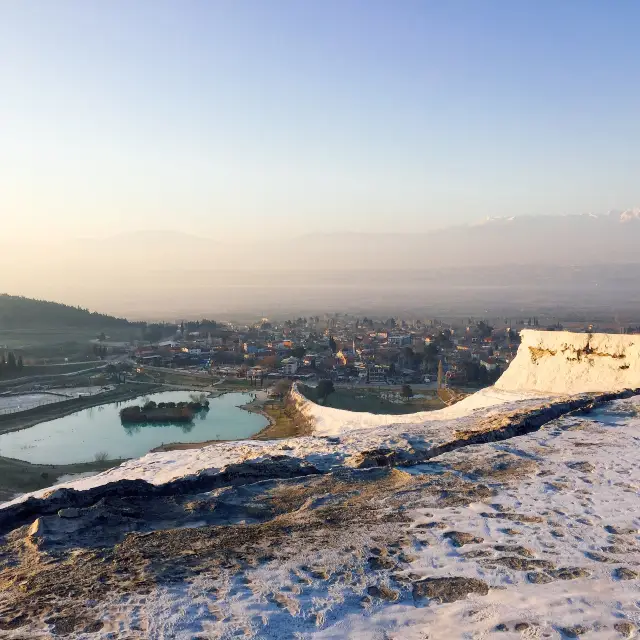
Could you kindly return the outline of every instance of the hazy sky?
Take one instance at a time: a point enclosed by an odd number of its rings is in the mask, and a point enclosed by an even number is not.
[[[4,238],[51,238],[59,235],[100,236],[140,229],[175,229],[219,237],[301,233],[319,230],[423,230],[498,215],[603,211],[640,205],[640,4],[636,0],[602,1],[577,0],[361,1],[318,1],[0,0],[0,211]]]

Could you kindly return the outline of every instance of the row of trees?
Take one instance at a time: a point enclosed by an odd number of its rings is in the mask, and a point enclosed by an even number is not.
[[[142,323],[142,336],[144,340],[151,342],[158,342],[164,339],[172,337],[179,331],[183,335],[193,332],[198,332],[202,334],[217,332],[220,330],[220,325],[214,320],[204,318],[203,320],[182,322],[180,324],[166,323]]]
[[[23,359],[21,355],[16,356],[14,352],[9,352],[7,355],[3,354],[0,360],[0,377],[6,373],[13,374],[23,369]]]
[[[426,345],[422,353],[415,353],[410,346],[403,347],[400,357],[398,362],[402,368],[420,369],[424,372],[429,372],[434,370],[439,360],[439,349],[436,343],[433,342]]]
[[[318,400],[323,400],[324,404],[326,404],[326,400],[330,394],[334,393],[335,389],[332,381],[327,379],[323,379],[318,382],[316,389],[316,393]]]
[[[284,324],[285,328],[301,327],[308,326],[309,323],[313,323],[318,324],[320,320],[319,316],[311,316],[308,318],[304,317],[300,317],[294,320],[286,320]],[[267,324],[271,326],[271,322]]]
[[[463,369],[468,383],[481,386],[485,386],[493,383],[498,379],[502,372],[499,368],[489,372],[484,366],[474,361],[468,361],[463,364]]]
[[[101,359],[102,359],[106,356],[108,351],[106,346],[98,344],[94,344],[93,347],[93,352],[95,356]]]

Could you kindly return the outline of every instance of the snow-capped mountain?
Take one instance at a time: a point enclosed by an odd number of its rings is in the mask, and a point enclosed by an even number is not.
[[[471,266],[495,266],[517,264],[571,265],[614,264],[640,262],[640,208],[598,214],[589,213],[578,215],[489,217],[480,222],[423,233],[402,229],[401,233],[387,234],[368,233],[332,234],[316,234],[305,237],[303,242],[305,259],[319,260],[329,247],[340,247],[331,260],[332,266],[340,268],[358,267],[363,268],[387,267],[416,268]]]
[[[624,223],[632,221],[636,221],[640,220],[640,208],[629,209],[621,212],[619,216],[620,222]]]
[[[600,221],[624,223],[640,220],[640,207],[623,210],[611,210],[605,213],[598,214],[594,213],[571,214],[552,216],[545,215],[531,216],[489,216],[478,222],[471,223],[469,226],[473,227],[491,225],[505,225],[511,223],[521,224],[524,220],[542,224],[546,224],[558,218],[565,219],[570,219],[577,222],[582,220],[593,221]]]

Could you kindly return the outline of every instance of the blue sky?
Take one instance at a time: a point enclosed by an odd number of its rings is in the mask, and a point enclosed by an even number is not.
[[[598,212],[640,205],[640,3],[633,1],[451,1],[251,1],[7,0],[0,4],[0,211],[6,231],[14,234],[98,236],[143,229],[175,229],[219,237],[258,236],[276,230],[294,235],[315,231],[378,231],[423,230],[500,215]]]

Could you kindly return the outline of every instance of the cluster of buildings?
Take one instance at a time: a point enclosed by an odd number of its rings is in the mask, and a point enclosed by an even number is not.
[[[496,329],[485,322],[470,321],[464,325],[432,320],[426,322],[389,319],[385,320],[361,319],[345,313],[273,322],[265,318],[252,325],[219,324],[212,332],[188,332],[180,325],[172,336],[158,342],[139,345],[132,355],[141,367],[148,366],[205,371],[228,377],[233,376],[253,381],[282,377],[298,379],[329,378],[337,382],[374,385],[435,382],[438,377],[441,384],[488,384],[506,368],[515,355],[519,341],[517,333],[506,324]]]

